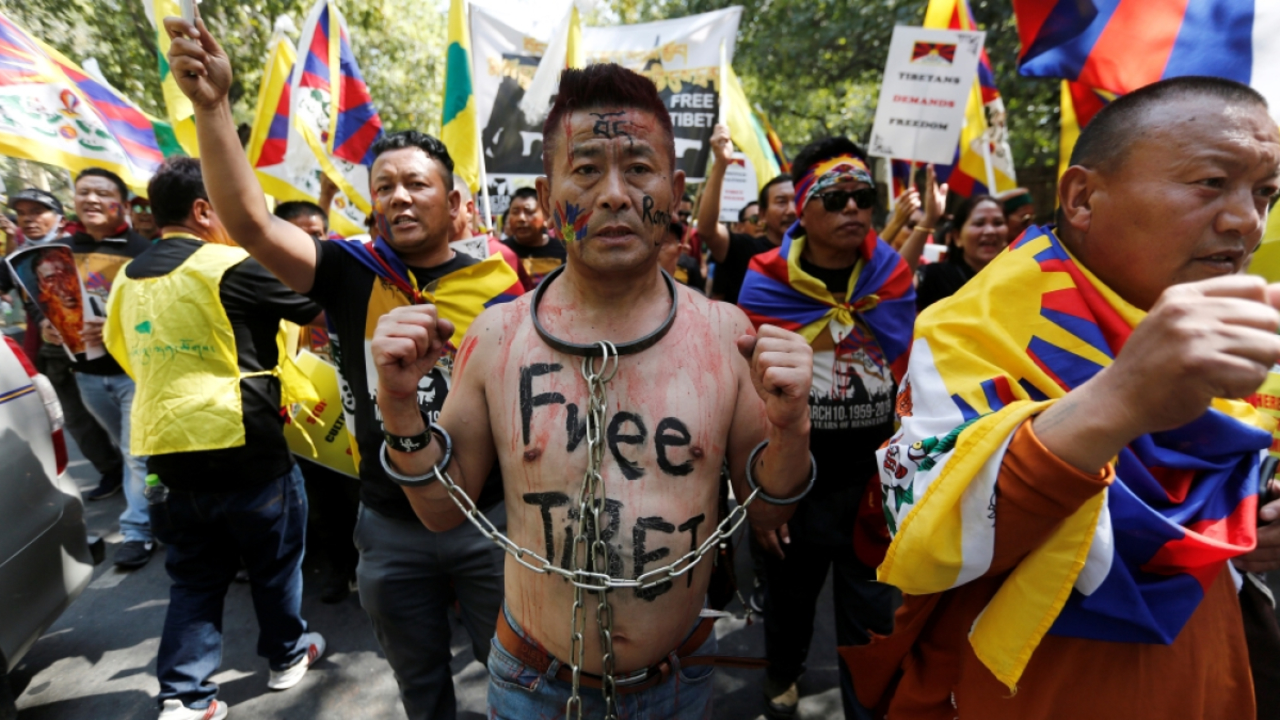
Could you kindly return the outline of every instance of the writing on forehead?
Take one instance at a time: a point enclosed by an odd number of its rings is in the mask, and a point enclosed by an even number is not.
[[[635,142],[627,129],[629,122],[626,117],[626,113],[622,111],[606,113],[590,113],[593,117],[597,118],[592,130],[595,135],[611,139],[619,137],[626,137],[630,143]]]

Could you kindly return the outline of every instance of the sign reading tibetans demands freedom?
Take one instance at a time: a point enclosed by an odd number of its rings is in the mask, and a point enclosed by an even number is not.
[[[653,79],[670,112],[673,124],[677,164],[693,182],[701,181],[710,153],[710,137],[719,113],[721,42],[731,63],[742,7],[734,7],[687,17],[642,24],[581,28],[587,63],[616,62]],[[486,168],[491,182],[499,191],[503,183],[529,184],[542,173],[542,120],[527,122],[518,106],[546,48],[545,39],[532,38],[480,7],[472,5],[471,21],[474,91]],[[504,197],[495,198],[494,212],[502,212]]]
[[[965,118],[966,106],[973,84],[978,81],[976,73],[985,35],[982,31],[957,31],[898,26],[894,30],[885,69],[869,150],[869,155],[936,164],[953,163]]]

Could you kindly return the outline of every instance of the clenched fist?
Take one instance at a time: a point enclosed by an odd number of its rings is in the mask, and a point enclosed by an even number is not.
[[[378,390],[379,398],[416,398],[419,382],[437,363],[454,331],[454,326],[450,321],[438,318],[436,306],[428,304],[394,308],[379,319],[371,344],[371,355],[379,381]]]
[[[1204,413],[1214,398],[1244,398],[1254,392],[1264,380],[1270,368],[1280,361],[1280,311],[1280,286],[1267,286],[1261,278],[1249,276],[1227,276],[1169,287],[1145,319],[1139,323],[1113,364],[1101,373],[1110,391],[1115,393],[1132,436],[1176,428],[1194,420]]]
[[[766,415],[771,424],[779,429],[808,431],[809,411],[809,394],[813,376],[812,349],[801,335],[770,325],[762,325],[756,335],[743,335],[737,339],[738,350],[748,359],[753,385],[765,404]]]
[[[208,31],[202,19],[196,18],[194,25],[178,17],[166,17],[163,25],[172,41],[168,57],[171,71],[178,86],[194,105],[207,109],[219,105],[227,100],[232,81],[232,69],[228,56]]]

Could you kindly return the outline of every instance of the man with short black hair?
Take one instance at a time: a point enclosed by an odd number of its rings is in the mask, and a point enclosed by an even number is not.
[[[739,210],[738,221],[729,228],[731,234],[744,234],[753,235],[760,231],[760,215],[759,210],[760,206],[758,200],[752,200],[745,205]]]
[[[153,241],[158,240],[161,234],[160,230],[151,212],[150,201],[145,197],[134,195],[130,201],[130,214],[131,224],[134,230],[147,239]]]
[[[503,552],[469,524],[435,532],[423,526],[401,488],[392,481],[379,457],[385,431],[375,401],[379,393],[371,343],[379,318],[394,309],[432,302],[441,307],[441,315],[457,327],[466,329],[486,305],[505,302],[521,292],[516,274],[498,257],[477,260],[448,247],[462,195],[454,186],[453,161],[439,139],[413,130],[384,135],[371,145],[370,191],[374,202],[372,238],[368,243],[319,241],[267,211],[258,182],[241,149],[230,111],[231,65],[225,53],[201,23],[198,31],[180,18],[164,20],[173,41],[169,55],[176,79],[195,107],[201,151],[213,205],[237,242],[287,285],[313,299],[326,311],[344,390],[344,409],[360,455],[361,505],[355,540],[360,556],[357,572],[360,599],[396,677],[409,720],[448,720],[457,714],[450,667],[451,608],[457,599],[476,659],[486,660],[503,595]],[[454,354],[452,346],[400,397],[429,418],[437,417],[453,382]],[[501,472],[495,465],[475,497],[480,512],[499,529],[507,526]]]
[[[115,565],[123,569],[135,569],[146,565],[154,549],[148,506],[144,494],[146,459],[132,454],[131,410],[135,389],[133,380],[125,374],[116,360],[106,353],[94,359],[77,360],[72,367],[85,406],[112,439],[125,461],[123,486],[127,506],[119,518],[123,541],[114,558]],[[67,241],[76,257],[77,265],[90,304],[103,311],[115,277],[124,264],[152,246],[150,241],[128,226],[126,203],[130,193],[123,180],[112,171],[91,166],[80,173],[74,182],[74,204],[80,227]],[[86,319],[83,337],[87,346],[101,346],[103,319]]]
[[[533,188],[525,187],[516,190],[507,213],[508,223],[511,235],[501,242],[518,256],[533,285],[537,285],[550,272],[566,261],[565,239],[554,236],[545,230],[545,219],[539,206],[537,191]]]
[[[1202,720],[1257,717],[1234,564],[1256,573],[1280,568],[1280,504],[1259,498],[1259,465],[1275,425],[1244,403],[1280,359],[1280,287],[1240,272],[1263,236],[1270,206],[1280,191],[1280,133],[1262,95],[1226,79],[1184,77],[1156,82],[1110,102],[1083,130],[1058,185],[1058,224],[1031,228],[956,294],[920,313],[909,368],[897,402],[902,428],[879,453],[885,517],[894,536],[878,576],[905,591],[893,636],[847,651],[860,698],[895,718],[1179,718]]]
[[[773,323],[801,333],[813,351],[814,378],[808,400],[812,428],[809,446],[818,470],[813,492],[798,504],[793,518],[777,530],[755,528],[755,539],[767,552],[764,562],[770,590],[764,598],[766,657],[770,662],[764,689],[770,717],[791,717],[799,706],[798,681],[804,670],[813,633],[817,599],[830,571],[832,577],[837,644],[847,646],[867,643],[872,633],[887,634],[892,628],[893,588],[875,582],[875,569],[850,550],[855,522],[868,485],[877,477],[875,451],[893,434],[896,381],[905,370],[915,313],[912,274],[903,259],[871,229],[876,193],[864,151],[847,138],[835,136],[803,147],[792,165],[799,220],[787,232],[778,248],[753,256],[738,301],[755,324]],[[871,720],[870,712],[858,703],[848,672],[841,672],[841,695],[846,719]]]
[[[276,216],[293,224],[317,240],[323,240],[328,238],[328,219],[326,213],[318,204],[303,200],[281,202],[273,212]]]
[[[516,253],[491,234],[477,235],[475,229],[477,225],[477,212],[474,197],[464,178],[455,172],[454,177],[454,186],[461,195],[462,199],[457,216],[454,220],[450,240],[451,247],[457,250],[470,253],[479,260],[493,254],[499,254],[518,276],[522,287],[526,291],[532,288],[534,284],[527,274]]]
[[[711,296],[735,304],[751,258],[779,246],[785,233],[796,220],[795,191],[791,176],[784,174],[773,178],[761,190],[759,205],[764,233],[759,236],[731,233],[719,222],[720,210],[720,195],[726,170],[733,159],[733,150],[728,128],[718,124],[713,131],[711,141],[714,163],[709,171],[699,210],[696,230],[699,237],[706,245],[716,266]]]
[[[300,616],[307,505],[302,479],[283,434],[282,405],[301,400],[309,386],[289,357],[280,355],[276,346],[282,319],[303,325],[319,319],[320,307],[288,289],[231,241],[207,198],[198,159],[174,157],[162,164],[148,187],[163,239],[126,266],[112,289],[105,340],[111,353],[137,382],[132,419],[138,453],[148,455],[149,491],[155,534],[167,545],[166,569],[173,582],[157,659],[161,720],[219,720],[227,716],[227,705],[215,699],[218,685],[210,680],[221,658],[223,599],[240,566],[247,568],[259,628],[258,653],[269,662],[268,688],[281,691],[295,686],[324,651],[326,642]],[[163,364],[148,359],[155,348],[167,348]]]
[[[753,337],[745,317],[730,304],[709,302],[656,271],[662,244],[685,184],[676,164],[670,115],[651,80],[615,64],[599,63],[563,72],[555,102],[544,124],[546,176],[537,180],[542,209],[569,244],[569,262],[516,302],[486,311],[462,338],[457,386],[432,429],[404,395],[457,331],[429,305],[397,308],[381,319],[373,343],[379,378],[378,402],[389,435],[381,454],[427,526],[442,530],[467,521],[449,493],[478,494],[491,465],[503,467],[511,521],[508,541],[523,549],[509,558],[505,602],[490,658],[489,713],[494,718],[558,717],[579,708],[586,717],[709,718],[713,667],[734,660],[715,656],[714,621],[701,618],[712,568],[705,561],[689,567],[688,553],[715,548],[721,471],[728,463],[736,497],[754,499],[745,511],[769,528],[784,520],[813,475],[808,446],[809,349],[800,337],[766,325]],[[450,492],[431,468],[439,465],[456,483]],[[594,591],[561,581],[561,569]],[[528,564],[554,574],[532,574],[518,563]]]

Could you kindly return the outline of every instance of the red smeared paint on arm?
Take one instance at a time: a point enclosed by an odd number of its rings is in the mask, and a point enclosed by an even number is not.
[[[465,339],[457,355],[457,368],[455,380],[460,379],[472,353],[473,353],[478,341],[476,337],[472,336]]]

